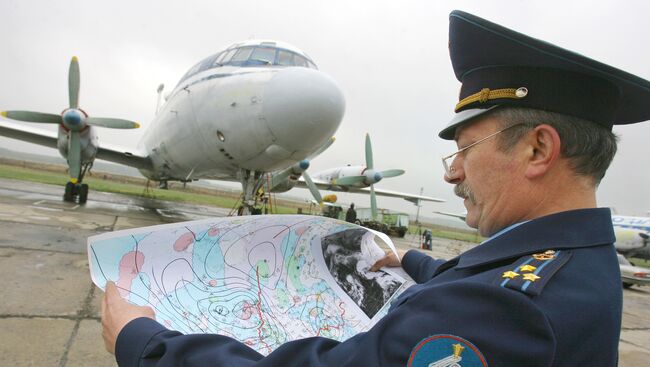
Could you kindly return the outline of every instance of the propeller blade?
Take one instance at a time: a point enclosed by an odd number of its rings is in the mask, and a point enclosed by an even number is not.
[[[136,122],[122,119],[93,117],[88,117],[85,122],[89,125],[103,127],[107,128],[122,129],[131,129],[138,128],[141,126]]]
[[[377,216],[377,206],[376,195],[374,189],[374,185],[371,185],[370,188],[371,211],[371,212],[373,220],[376,220]]]
[[[401,169],[388,169],[390,170],[385,170],[380,172],[380,173],[383,178],[400,176],[401,175],[405,173],[405,171]]]
[[[366,177],[367,176],[347,176],[339,178],[334,182],[334,184],[344,186],[357,185],[355,184],[363,183]]]
[[[81,147],[79,133],[75,131],[70,131],[69,140],[68,152],[67,157],[69,168],[69,175],[72,182],[76,183],[79,177],[80,172],[81,168]]]
[[[75,55],[70,62],[69,73],[69,98],[70,108],[78,108],[79,93],[80,85],[80,74],[78,60]]]
[[[323,201],[320,193],[317,187],[313,182],[309,174],[305,171],[302,175],[312,195],[317,202],[321,205],[322,205]]]
[[[366,135],[365,146],[366,164],[366,168],[369,169],[373,169],[374,165],[373,164],[373,159],[372,148],[370,138],[368,132]]]
[[[25,111],[2,111],[2,116],[10,119],[28,122],[45,123],[54,123],[58,124],[62,123],[62,119],[60,115],[45,113]]]

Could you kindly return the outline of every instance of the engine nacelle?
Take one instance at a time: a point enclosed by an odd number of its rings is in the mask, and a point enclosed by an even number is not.
[[[297,180],[287,179],[286,179],[272,188],[270,192],[277,193],[281,193],[286,192],[290,190],[296,186]]]
[[[310,164],[308,160],[303,160],[283,170],[273,174],[271,180],[271,192],[283,192],[287,191],[292,188],[296,185],[296,181],[308,168]],[[287,185],[292,185],[285,190],[277,191],[282,189],[276,189],[276,187],[287,187]],[[293,184],[288,183],[289,181],[293,181]]]

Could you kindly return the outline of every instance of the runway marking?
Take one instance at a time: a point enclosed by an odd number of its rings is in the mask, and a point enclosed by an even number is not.
[[[71,210],[75,210],[80,207],[80,205],[76,205],[72,207]]]
[[[63,209],[57,208],[53,208],[41,206],[30,205],[29,207],[44,210],[60,212],[64,211]]]
[[[32,204],[35,205],[39,205],[47,201],[45,200],[40,200]]]

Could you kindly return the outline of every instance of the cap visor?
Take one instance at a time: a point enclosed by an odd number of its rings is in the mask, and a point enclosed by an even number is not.
[[[443,139],[448,140],[454,140],[455,136],[455,130],[460,126],[467,123],[476,118],[500,106],[496,105],[485,109],[470,109],[462,111],[454,115],[454,116],[445,128],[439,132],[438,136]]]

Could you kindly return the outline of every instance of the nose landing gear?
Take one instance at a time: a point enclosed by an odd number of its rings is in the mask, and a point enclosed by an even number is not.
[[[63,200],[67,202],[75,202],[75,200],[78,196],[78,204],[85,204],[87,201],[89,188],[88,184],[82,183],[82,181],[85,175],[90,169],[93,163],[88,164],[84,164],[81,171],[78,179],[71,178],[69,182],[66,183],[65,190],[63,197]]]

